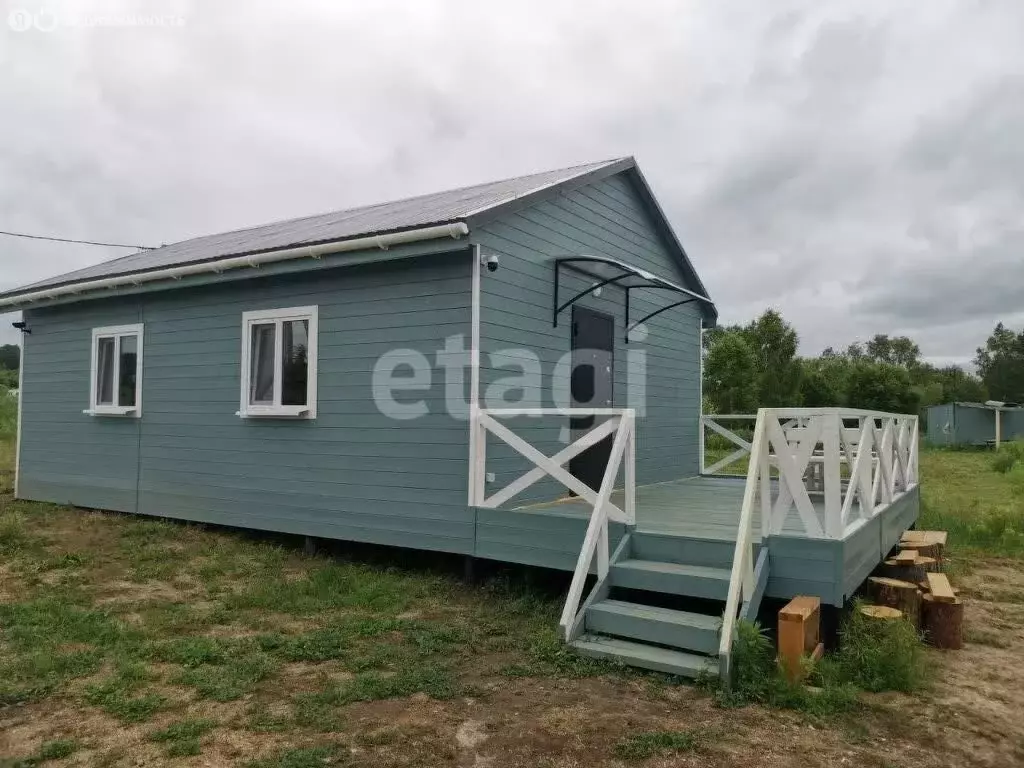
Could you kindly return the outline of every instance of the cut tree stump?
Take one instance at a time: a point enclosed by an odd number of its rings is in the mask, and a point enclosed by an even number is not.
[[[936,648],[956,650],[963,648],[963,602],[956,598],[954,602],[940,602],[931,594],[925,594],[923,598],[922,606],[923,624],[927,641]]]
[[[872,605],[862,605],[859,610],[867,619],[882,621],[888,621],[902,619],[904,615],[900,610],[888,606]]]
[[[902,536],[899,546],[901,550],[915,550],[922,556],[935,558],[941,569],[947,538],[947,531],[906,531]]]
[[[884,560],[883,566],[879,569],[881,576],[903,581],[914,583],[924,581],[926,572],[923,565],[918,565],[916,559],[913,564],[902,565],[894,558]]]
[[[918,551],[911,549],[902,549],[897,555],[895,559],[898,565],[903,566],[914,565],[918,556]]]
[[[899,609],[915,627],[919,627],[921,620],[921,605],[922,595],[917,583],[884,577],[869,577],[868,582],[868,593],[877,604]]]

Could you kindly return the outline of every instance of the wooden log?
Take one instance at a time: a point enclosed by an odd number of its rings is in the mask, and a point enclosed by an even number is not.
[[[924,569],[927,579],[927,573],[936,573],[941,571],[941,565],[934,557],[918,556],[915,561],[915,565]]]
[[[868,582],[868,591],[875,603],[900,610],[915,627],[920,627],[920,619],[922,593],[916,583],[883,577],[869,577]]]
[[[924,565],[918,565],[916,561],[912,564],[906,565],[902,565],[894,558],[883,561],[883,565],[879,568],[879,575],[894,579],[913,583],[917,583],[926,580]]]
[[[799,681],[803,675],[804,666],[801,662],[805,654],[814,653],[819,644],[820,634],[820,597],[797,596],[778,612],[778,632],[779,662],[788,678],[793,681]]]
[[[947,538],[947,531],[905,531],[899,545],[902,550],[915,550],[922,556],[935,558],[941,569]]]
[[[928,543],[917,541],[901,541],[900,544],[901,551],[915,551],[919,556],[930,557],[935,559],[941,566],[943,557],[943,547],[936,543]]]
[[[903,614],[900,610],[888,606],[870,605],[862,605],[859,610],[863,615],[872,620],[885,621],[898,620],[903,618]]]
[[[927,594],[923,596],[922,608],[923,624],[926,640],[936,648],[957,650],[963,647],[963,602],[957,598],[954,602],[941,602],[935,599],[935,595]]]

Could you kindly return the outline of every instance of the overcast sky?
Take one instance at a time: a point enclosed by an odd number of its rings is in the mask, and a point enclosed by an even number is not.
[[[932,360],[968,360],[997,320],[1024,324],[1024,1],[762,2],[433,1],[229,2],[10,0],[0,30],[0,229],[152,245],[291,217],[616,156],[635,154],[718,305],[723,322],[745,321],[770,305],[797,326],[806,355],[879,332],[910,334]],[[127,253],[123,251],[0,238],[0,290]],[[158,15],[163,26],[127,26],[113,13]],[[9,317],[0,316],[0,343],[15,340]],[[43,27],[17,31],[27,17]]]

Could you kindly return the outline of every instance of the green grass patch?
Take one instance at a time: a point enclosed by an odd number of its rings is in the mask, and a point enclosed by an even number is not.
[[[699,734],[694,731],[658,731],[642,733],[629,736],[622,739],[615,745],[614,752],[617,757],[627,760],[644,760],[657,756],[665,756],[681,753],[692,752],[698,749],[700,742]]]
[[[974,552],[1005,557],[1024,558],[1024,462],[1018,461],[1007,471],[996,471],[991,452],[969,451],[925,450],[920,454],[922,505],[918,528],[948,531],[950,548],[955,562],[957,552]]]
[[[302,615],[313,615],[336,609],[363,609],[379,613],[395,615],[407,609],[413,602],[436,597],[448,588],[446,580],[436,577],[409,574],[393,569],[380,568],[358,563],[325,562],[316,562],[301,578],[286,578],[278,571],[271,569],[255,574],[244,589],[226,596],[225,604],[230,609],[263,609]]]
[[[340,757],[343,753],[343,748],[339,746],[318,746],[304,748],[283,750],[271,757],[265,759],[253,761],[247,764],[249,768],[321,768],[332,763],[334,758]]]
[[[140,662],[128,661],[119,664],[117,670],[101,682],[88,687],[85,696],[86,702],[101,709],[125,723],[137,723],[146,721],[165,706],[166,700],[160,695],[153,693],[139,693],[138,689],[155,678],[145,664]]]
[[[78,744],[74,740],[66,739],[58,739],[44,742],[34,754],[27,757],[8,762],[0,759],[0,766],[9,766],[9,768],[33,768],[51,761],[61,760],[70,756],[78,750]]]
[[[276,667],[274,660],[267,655],[259,652],[250,653],[228,659],[222,663],[214,664],[207,663],[184,669],[174,678],[173,682],[194,688],[200,697],[222,702],[235,700],[255,690],[258,684],[272,675]]]
[[[166,756],[171,757],[178,757],[193,756],[201,754],[201,738],[218,725],[214,721],[205,719],[186,719],[171,723],[165,728],[156,731],[150,734],[150,740],[164,745]]]

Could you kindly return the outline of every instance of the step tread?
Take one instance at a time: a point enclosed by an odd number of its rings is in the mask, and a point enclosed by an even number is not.
[[[721,625],[721,618],[709,615],[671,609],[612,599],[605,599],[591,606],[588,610],[616,614],[633,618],[653,620],[665,623],[696,628],[717,633]]]
[[[586,633],[572,643],[573,647],[586,654],[592,654],[604,658],[615,658],[625,663],[659,671],[690,676],[696,676],[705,668],[711,673],[718,673],[718,658],[690,653],[684,651],[667,649],[642,643]]]
[[[615,563],[613,567],[664,573],[701,578],[721,579],[728,582],[731,576],[730,569],[717,567],[675,563],[660,561],[634,559],[630,558]]]

